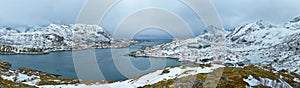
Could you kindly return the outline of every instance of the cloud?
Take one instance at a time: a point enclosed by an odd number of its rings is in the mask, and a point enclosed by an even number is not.
[[[75,23],[78,14],[81,8],[86,0],[2,0],[0,4],[0,26],[11,26],[18,25],[24,26],[33,25],[47,25],[51,23],[57,23],[66,24]],[[281,24],[288,21],[294,17],[300,15],[300,5],[299,7],[300,0],[212,0],[212,2],[218,11],[221,18],[226,28],[232,28],[244,24],[257,21],[258,20],[265,20],[275,24]],[[141,8],[150,7],[156,7],[168,9],[184,19],[194,31],[196,35],[201,33],[204,28],[198,16],[188,7],[176,0],[122,0],[118,5],[109,11],[107,15],[104,19],[101,25],[105,28],[110,32],[113,32],[115,28],[122,19],[133,12]]]
[[[2,0],[0,4],[0,24],[1,26],[14,25],[46,25],[54,22],[69,23],[73,23],[84,1],[84,0],[33,0]]]
[[[219,12],[224,24],[228,26],[232,27],[243,24],[256,21],[259,20],[263,20],[268,21],[275,24],[281,24],[288,21],[294,17],[300,15],[300,7],[299,5],[300,1],[298,0],[212,0],[213,3]]]
[[[114,31],[121,21],[130,15],[135,13],[136,12],[141,10],[142,9],[153,8],[153,7],[157,8],[161,8],[167,10],[173,14],[174,14],[182,18],[191,28],[195,34],[195,35],[199,35],[204,29],[203,30],[203,25],[201,21],[197,15],[187,6],[179,1],[173,0],[123,0],[110,10],[104,18],[102,22],[101,26],[108,30],[110,33],[114,32]],[[168,23],[172,23],[172,21],[170,20],[161,20],[162,22],[156,22],[159,23],[163,23],[163,22]],[[154,18],[160,18],[158,17],[151,17]],[[152,34],[156,34],[154,33],[152,32]],[[155,26],[157,25],[152,25]],[[178,25],[173,25],[176,26]]]

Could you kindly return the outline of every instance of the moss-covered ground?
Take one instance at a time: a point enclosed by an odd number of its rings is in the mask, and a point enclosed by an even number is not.
[[[179,87],[184,88],[203,88],[204,86],[208,87],[213,84],[217,84],[217,88],[245,88],[248,84],[244,81],[242,80],[248,78],[251,74],[254,78],[258,79],[259,77],[264,78],[268,78],[272,80],[277,80],[280,78],[280,74],[283,78],[281,78],[295,88],[300,88],[300,84],[292,80],[296,78],[300,79],[300,75],[283,70],[274,73],[272,68],[268,67],[264,67],[262,68],[254,65],[250,65],[242,68],[233,67],[229,67],[219,68],[208,74],[200,74],[189,76],[174,79],[166,80],[156,83],[152,85],[147,85],[143,87],[146,88],[175,88]],[[259,86],[255,86],[255,88],[270,88],[262,85],[257,85]],[[208,80],[214,80],[211,78],[217,78],[219,77],[218,81],[205,81]],[[214,73],[221,73],[215,71],[223,71],[221,76]]]

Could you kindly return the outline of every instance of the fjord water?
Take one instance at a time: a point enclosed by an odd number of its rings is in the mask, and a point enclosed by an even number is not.
[[[49,54],[43,55],[0,55],[0,60],[5,62],[9,62],[12,63],[12,70],[15,70],[19,68],[28,68],[59,75],[63,78],[77,78],[76,72],[74,67],[72,55],[72,51],[64,51],[60,52],[53,52]],[[160,58],[154,58],[138,57],[134,57],[126,58],[129,56],[124,56],[128,53],[124,52],[119,52],[117,56],[118,56],[115,60],[130,59],[131,63],[127,64],[132,64],[137,68],[142,71],[144,72],[135,76],[137,77],[146,74],[165,67],[174,66],[180,65],[180,61],[179,63],[176,59]],[[98,62],[99,67],[104,75],[106,80],[124,80],[128,78],[124,76],[118,71],[118,70],[116,66],[112,57],[111,50],[112,49],[97,49],[95,50],[96,54],[96,58]],[[122,50],[129,49],[130,51],[134,51],[140,49],[141,49],[142,46],[147,46],[169,42],[171,40],[157,40],[153,41],[146,41],[136,44],[132,45],[128,48],[122,48],[118,50]],[[150,61],[149,60],[151,59],[152,64],[165,64],[165,66],[163,67],[159,66],[149,69],[151,65]]]

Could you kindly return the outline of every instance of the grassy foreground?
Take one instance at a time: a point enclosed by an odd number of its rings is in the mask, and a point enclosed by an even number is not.
[[[242,80],[248,78],[250,74],[251,75],[256,79],[263,78],[267,78],[279,82],[279,78],[283,79],[287,83],[295,88],[300,88],[300,83],[293,80],[295,78],[296,78],[300,79],[300,75],[283,70],[274,73],[274,69],[273,69],[269,67],[264,67],[262,68],[254,65],[250,65],[242,68],[231,67],[227,67],[215,69],[212,73],[202,73],[195,75],[194,75],[178,78],[166,80],[150,85],[143,86],[146,88],[179,88],[177,87],[184,88],[203,88],[204,86],[209,88],[213,86],[213,84],[217,84],[216,88],[244,88],[249,85],[244,81]],[[43,85],[50,85],[73,84],[82,84],[80,83],[88,84],[92,84],[96,83],[96,81],[92,81],[82,80],[82,81],[71,79],[59,78],[55,75],[35,70],[25,68],[21,68],[17,70],[19,71],[17,72],[28,75],[34,75],[39,76],[40,81],[36,85],[42,86]],[[14,81],[4,79],[0,77],[0,87],[3,88],[34,88],[37,86],[33,86]],[[6,62],[0,62],[0,74],[5,75],[14,75],[8,71],[11,66],[11,64]],[[270,88],[268,87],[263,85],[259,85],[254,87],[255,88]],[[199,65],[199,67],[209,67],[212,65]],[[110,83],[107,81],[98,81],[98,83]],[[216,79],[216,78],[220,78],[221,79]],[[205,80],[210,80],[208,81]]]
[[[300,83],[298,82],[293,81],[294,77],[300,79],[300,75],[283,70],[279,71],[275,73],[273,72],[274,70],[269,67],[265,67],[261,68],[257,66],[251,65],[242,68],[230,67],[219,68],[215,70],[212,73],[208,74],[200,74],[189,76],[174,79],[166,80],[156,83],[152,85],[147,85],[143,87],[146,88],[179,88],[177,87],[184,88],[198,88],[211,87],[212,85],[217,83],[217,88],[244,88],[250,85],[244,81],[242,80],[248,78],[250,74],[251,75],[255,78],[257,79],[262,78],[266,78],[279,81],[278,79],[282,76],[282,79],[295,88],[300,88]],[[261,85],[260,85],[253,87],[256,88],[269,88],[269,87]],[[212,78],[216,78],[219,77],[220,79],[216,81],[217,80],[212,81],[211,82]],[[223,71],[223,73],[222,72],[215,72],[218,71]],[[222,74],[214,74],[216,73],[222,73]],[[204,81],[206,80],[211,80],[209,81]]]

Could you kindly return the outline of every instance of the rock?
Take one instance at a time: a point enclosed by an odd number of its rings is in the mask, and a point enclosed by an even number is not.
[[[225,63],[224,65],[230,67],[235,65],[231,63]]]
[[[162,74],[165,74],[171,72],[167,69],[163,70]]]
[[[223,76],[222,75],[221,80],[227,81],[229,79],[227,77]]]
[[[203,86],[205,83],[201,81],[198,80],[193,82],[193,87],[196,87]]]
[[[250,64],[250,60],[245,60],[241,62],[239,62],[235,63],[239,66],[242,66]]]
[[[210,83],[206,82],[203,82],[199,80],[194,81],[192,82],[193,84],[192,88],[196,88],[202,86],[208,85]]]
[[[300,88],[300,83],[293,83],[290,85],[296,88]]]
[[[212,59],[202,59],[201,62],[207,62],[212,61]]]
[[[300,21],[300,16],[298,17],[297,17],[293,19],[289,22],[294,23],[295,23]]]
[[[10,64],[12,63],[6,62],[0,62],[0,67],[4,69],[10,69],[12,65]]]

